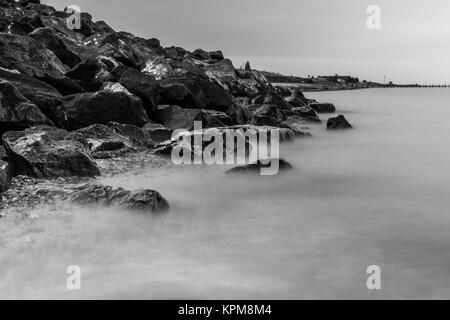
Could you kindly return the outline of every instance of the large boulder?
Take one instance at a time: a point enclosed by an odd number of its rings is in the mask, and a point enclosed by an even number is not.
[[[0,135],[11,130],[22,130],[29,127],[37,125],[52,125],[51,121],[42,113],[36,105],[31,102],[20,93],[18,89],[9,82],[5,80],[0,80]]]
[[[89,144],[92,155],[95,159],[102,159],[125,155],[126,154],[132,152],[142,151],[153,146],[154,145],[150,138],[139,128],[131,125],[124,125],[113,123],[108,126],[106,125],[96,124],[76,131],[84,136]]]
[[[114,81],[115,80],[114,76],[104,69],[102,63],[96,59],[90,58],[83,61],[76,65],[76,66],[66,73],[66,76],[74,80],[82,86],[86,91],[91,92],[99,90],[102,86],[104,82]]]
[[[111,121],[127,124],[132,124],[140,127],[147,123],[149,119],[143,107],[142,102],[138,97],[122,92],[101,91],[93,93],[87,93],[68,96],[64,99],[67,115],[72,128],[77,129],[89,126],[93,124],[106,124]]]
[[[334,118],[330,118],[327,123],[327,129],[330,130],[349,129],[353,128],[352,127],[352,125],[347,121],[343,115],[340,115]]]
[[[14,131],[8,132],[3,135],[3,141],[8,155],[8,159],[13,163],[17,174],[27,175],[39,178],[51,178],[71,176],[92,177],[100,175],[100,172],[90,153],[88,144],[85,138],[78,133],[70,133],[62,129],[46,126],[38,126],[18,132]]]
[[[122,75],[119,81],[119,83],[132,93],[142,99],[143,105],[147,113],[154,111],[158,105],[159,91],[159,84],[152,77],[129,67]]]
[[[193,130],[195,121],[201,121],[203,128],[220,127],[229,126],[234,124],[233,120],[229,116],[222,112],[212,110],[192,109],[188,109],[173,105],[171,106],[166,106],[162,105],[158,107],[157,111],[152,114],[152,118],[166,127],[173,130],[178,129]]]
[[[231,95],[220,85],[207,76],[191,72],[186,73],[167,79],[161,81],[160,104],[169,105],[178,105],[185,108],[202,109],[208,109],[226,112],[233,103]]]
[[[310,108],[314,110],[318,113],[332,113],[336,112],[336,109],[334,105],[330,103],[311,103],[307,106]]]
[[[69,199],[76,203],[83,204],[98,204],[108,206],[118,206],[127,209],[136,210],[144,212],[161,212],[169,210],[169,204],[165,198],[163,198],[159,192],[152,190],[137,190],[131,191],[120,188],[113,188],[109,186],[95,185],[90,186],[82,186],[70,195]]]
[[[69,50],[62,39],[61,39],[53,28],[46,27],[44,28],[39,28],[33,31],[29,36],[43,44],[46,48],[54,52],[57,57],[65,64],[71,68],[81,62],[81,60],[76,54]]]
[[[10,164],[2,160],[0,160],[0,193],[5,192],[9,187],[11,181],[12,175],[12,169]]]
[[[48,84],[26,75],[0,68],[0,79],[4,79],[8,81],[17,88],[24,97],[28,99],[38,107],[43,114],[59,127],[64,128],[68,128],[68,123],[63,102],[63,97],[57,90]]]
[[[61,61],[54,53],[46,48],[43,43],[30,37],[13,34],[4,33],[0,33],[0,66],[8,69],[17,70],[24,74],[37,77],[45,77],[45,75],[58,76],[62,76],[67,70],[66,66]]]

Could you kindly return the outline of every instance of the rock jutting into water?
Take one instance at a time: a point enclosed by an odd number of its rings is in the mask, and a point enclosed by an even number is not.
[[[81,13],[81,29],[69,30],[66,19],[71,15],[37,1],[17,1],[1,0],[0,5],[0,129],[2,148],[6,154],[2,155],[0,170],[0,191],[6,191],[13,176],[27,175],[31,178],[60,179],[65,180],[96,177],[101,174],[98,164],[109,159],[128,159],[132,168],[133,155],[139,154],[151,157],[170,154],[180,141],[172,138],[172,132],[181,129],[189,130],[189,136],[214,132],[221,136],[228,130],[254,131],[277,130],[281,141],[291,141],[295,138],[311,136],[303,124],[321,121],[316,113],[336,111],[332,104],[322,104],[306,98],[300,90],[273,86],[261,72],[236,70],[231,60],[225,58],[221,50],[209,52],[200,48],[192,52],[179,47],[162,47],[158,39],[145,39],[124,31],[118,32],[102,21],[94,21],[89,13]],[[96,194],[102,193],[106,199],[91,202],[157,209],[169,207],[157,192],[145,190],[136,192],[92,186],[79,196],[86,201],[94,199]],[[200,132],[193,132],[195,121],[200,121],[205,129]],[[345,123],[329,120],[329,127],[347,127]],[[13,183],[11,188],[24,188],[25,184]],[[49,197],[48,193],[40,192],[37,197]]]
[[[351,124],[347,121],[343,115],[340,115],[334,118],[330,118],[327,123],[327,129],[330,130],[346,129],[350,129],[353,128]]]

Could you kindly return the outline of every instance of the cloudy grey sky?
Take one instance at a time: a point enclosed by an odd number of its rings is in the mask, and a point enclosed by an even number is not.
[[[95,20],[104,20],[117,30],[126,30],[146,38],[155,37],[161,40],[163,46],[178,45],[190,50],[201,48],[209,50],[221,49],[237,66],[248,59],[255,68],[296,75],[351,74],[367,80],[382,81],[385,74],[389,80],[401,83],[450,83],[450,0],[313,0],[126,0],[42,0],[42,2],[52,5],[59,9],[75,4],[93,15]],[[381,7],[382,30],[368,30],[366,26],[367,17],[366,8],[372,4]]]

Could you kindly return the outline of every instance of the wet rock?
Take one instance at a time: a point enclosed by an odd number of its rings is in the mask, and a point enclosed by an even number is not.
[[[154,79],[156,80],[160,80],[165,79],[171,77],[175,75],[175,73],[169,63],[168,63],[161,57],[155,57],[157,58],[147,59],[145,67],[141,72],[150,76]]]
[[[206,76],[190,72],[161,81],[161,88],[160,98],[161,96],[160,104],[169,105],[178,105],[184,108],[207,109],[226,112],[227,110],[233,103],[231,96],[224,88]]]
[[[169,210],[169,204],[166,199],[161,196],[161,194],[153,190],[137,190],[131,191],[120,188],[113,188],[108,186],[94,185],[86,187],[80,187],[81,190],[75,192],[69,197],[71,201],[81,204],[97,204],[109,206],[118,206],[127,209],[136,210],[144,212],[161,212]]]
[[[68,127],[68,123],[63,102],[63,97],[56,89],[44,82],[38,80],[32,77],[0,68],[0,77],[7,80],[18,89],[23,96],[28,99],[38,107],[43,114],[59,127],[65,129]]]
[[[248,124],[248,121],[249,123],[251,117],[248,108],[242,105],[235,103],[232,104],[225,113],[237,124],[240,125]]]
[[[33,31],[29,36],[43,44],[46,48],[54,52],[57,57],[65,64],[71,68],[72,68],[82,61],[76,54],[69,50],[61,38],[59,37],[54,29],[47,27],[44,28],[39,28]]]
[[[152,114],[152,118],[166,127],[174,130],[178,129],[193,130],[195,121],[201,121],[203,128],[222,127],[235,124],[229,116],[222,112],[212,110],[192,109],[187,109],[176,106],[166,106],[162,105],[158,107],[157,111]]]
[[[66,66],[60,61],[54,53],[46,48],[43,44],[36,40],[29,37],[20,35],[3,33],[0,38],[0,65],[1,67],[13,70],[17,70],[24,74],[32,76],[45,78],[46,75],[55,76],[62,76],[67,70]]]
[[[160,143],[169,140],[171,140],[172,136],[173,130],[162,125],[157,123],[149,122],[142,127],[142,130],[156,143]]]
[[[288,128],[280,128],[268,126],[240,125],[236,126],[217,128],[212,128],[194,131],[187,131],[176,136],[171,139],[160,144],[153,149],[153,153],[166,156],[170,156],[174,148],[190,149],[191,156],[200,153],[199,146],[195,146],[195,140],[202,141],[201,153],[210,142],[203,141],[203,136],[221,136],[225,144],[228,133],[233,134],[237,140],[248,146],[247,136],[253,136],[260,140],[264,137],[266,139],[271,139],[273,131],[277,133],[281,142],[291,141],[295,139],[296,135],[294,131]],[[187,140],[190,142],[188,146],[185,146]],[[224,157],[231,156],[224,153]],[[226,151],[226,146],[224,146],[224,151]]]
[[[14,166],[17,173],[34,177],[43,178],[50,178],[71,176],[92,177],[99,175],[100,172],[91,155],[87,141],[83,136],[77,133],[70,133],[64,130],[53,127],[45,126],[38,126],[18,132],[8,132],[3,135],[3,141],[10,161]]]
[[[249,173],[254,174],[260,174],[262,168],[270,168],[271,166],[271,162],[276,161],[278,161],[279,165],[279,171],[284,171],[291,170],[293,169],[292,165],[285,160],[280,158],[281,159],[267,159],[263,161],[259,160],[258,159],[257,163],[236,167],[227,171],[226,173],[229,174],[245,174]]]
[[[121,92],[100,91],[93,93],[87,93],[68,96],[64,98],[67,116],[72,128],[77,129],[89,126],[93,124],[106,124],[111,121],[127,124],[132,124],[140,127],[149,121],[141,101],[138,97]]]
[[[334,105],[329,103],[311,103],[307,106],[310,108],[314,110],[318,113],[332,113],[336,112],[336,109]]]
[[[158,104],[159,94],[159,83],[150,76],[140,72],[134,69],[129,68],[123,73],[121,79],[120,77],[119,83],[132,93],[142,99],[143,105],[148,114],[157,109]]]
[[[10,164],[2,160],[0,160],[0,193],[5,192],[9,187],[11,180],[13,171],[12,168]]]
[[[124,155],[133,152],[142,151],[153,146],[154,145],[150,138],[139,128],[131,125],[122,125],[115,123],[113,123],[109,126],[97,124],[74,131],[83,135],[89,144],[90,149],[92,156],[96,159],[102,159],[111,158]]]
[[[334,118],[330,118],[327,123],[327,129],[330,130],[349,129],[353,128],[352,127],[352,125],[347,121],[343,115],[340,115]]]
[[[29,127],[37,125],[52,125],[51,121],[42,113],[36,105],[31,102],[20,93],[18,89],[9,82],[5,80],[0,80],[0,135],[8,131],[15,130],[22,130]]]

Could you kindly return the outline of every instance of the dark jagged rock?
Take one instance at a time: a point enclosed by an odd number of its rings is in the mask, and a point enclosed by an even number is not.
[[[161,196],[161,194],[153,190],[137,190],[131,191],[120,188],[113,188],[108,186],[96,185],[86,187],[82,186],[79,191],[75,191],[69,198],[73,202],[81,204],[97,204],[109,206],[118,206],[127,209],[136,210],[144,212],[161,212],[169,210],[169,204],[166,199]]]
[[[311,103],[307,106],[310,108],[314,110],[318,113],[332,113],[336,112],[336,109],[334,105],[329,103]]]
[[[196,59],[204,61],[207,61],[211,59],[210,54],[206,51],[202,49],[197,49],[192,52],[192,56]]]
[[[208,109],[226,112],[227,110],[233,103],[232,99],[228,92],[222,87],[205,76],[189,72],[184,74],[175,76],[175,77],[161,81],[161,85],[162,87],[160,95],[161,99],[159,104],[178,105],[185,108]],[[172,93],[175,89],[176,94]]]
[[[122,75],[119,81],[122,85],[132,93],[141,98],[145,109],[149,114],[156,109],[158,105],[159,93],[159,86],[158,82],[151,77],[134,69],[128,68]]]
[[[218,50],[217,51],[213,51],[209,52],[210,59],[213,60],[220,61],[224,60],[224,56],[222,52],[223,51]]]
[[[32,103],[21,94],[18,89],[9,82],[5,80],[0,80],[0,135],[11,130],[22,130],[29,127],[37,125],[52,125],[51,121],[42,113],[36,105]]]
[[[160,143],[164,141],[171,140],[172,136],[173,130],[162,125],[157,123],[149,122],[142,127],[142,130],[156,143]]]
[[[36,76],[36,78],[50,85],[59,91],[64,96],[73,94],[82,93],[86,90],[81,86],[74,80],[62,75],[55,76],[50,74],[44,74],[39,76]]]
[[[104,69],[102,63],[96,59],[90,58],[83,61],[76,65],[76,66],[66,73],[66,76],[72,79],[77,81],[85,90],[89,92],[93,92],[99,90],[105,82],[111,81],[115,80],[114,76]]]
[[[67,70],[64,64],[58,59],[54,53],[46,48],[43,44],[36,40],[26,36],[2,33],[0,37],[0,67],[19,71],[30,76],[43,77],[47,74],[53,76],[62,76]]]
[[[18,73],[8,71],[0,68],[0,79],[5,79],[15,86],[25,98],[29,99],[33,103],[40,109],[40,111],[56,125],[61,128],[67,129],[68,123],[62,99],[62,96],[56,89],[49,85],[32,77]]]
[[[21,174],[41,178],[50,178],[70,176],[93,177],[101,174],[91,155],[86,139],[78,133],[70,133],[64,130],[53,127],[45,126],[38,126],[18,132],[14,131],[8,132],[3,135],[3,140],[10,162],[13,163],[17,174]]]
[[[138,97],[123,92],[101,91],[100,92],[79,94],[68,96],[64,99],[68,119],[72,128],[77,129],[89,126],[93,124],[106,124],[111,121],[127,124],[132,124],[140,127],[149,121],[141,101]]]
[[[65,64],[71,68],[81,62],[81,59],[74,53],[68,49],[64,42],[52,28],[47,27],[34,30],[29,36],[43,44],[46,48],[54,52],[57,57]]]
[[[92,156],[96,159],[102,159],[120,156],[133,152],[142,151],[153,146],[154,145],[150,138],[139,128],[131,125],[123,125],[116,123],[111,123],[110,126],[96,124],[76,131],[84,136],[88,142]]]
[[[279,95],[285,98],[288,97],[290,97],[292,94],[291,90],[288,88],[280,86],[275,86],[277,87],[274,87],[275,92]]]
[[[164,126],[173,130],[177,129],[194,130],[194,121],[202,122],[203,128],[220,127],[234,125],[233,121],[229,116],[222,112],[210,110],[194,109],[187,109],[176,106],[164,106],[162,105],[158,107],[157,111],[152,114],[152,118],[164,125]]]
[[[291,170],[293,169],[292,165],[285,160],[280,158],[281,159],[266,159],[263,164],[260,159],[259,161],[258,159],[257,163],[236,167],[227,171],[226,173],[229,174],[244,174],[248,173],[255,174],[260,174],[262,168],[270,168],[271,166],[271,162],[274,161],[278,161],[279,165],[279,170],[282,171]]]
[[[309,103],[307,99],[305,98],[303,98],[297,97],[293,95],[289,97],[285,100],[294,108],[300,108],[307,107]]]
[[[322,121],[321,120],[316,112],[312,109],[308,107],[302,107],[298,108],[293,108],[292,110],[293,114],[298,115],[304,119],[309,122],[315,122],[319,123]]]
[[[5,192],[9,187],[11,180],[13,172],[12,168],[10,164],[2,160],[0,160],[0,193]]]
[[[347,121],[343,115],[340,115],[334,118],[330,118],[327,123],[327,129],[330,130],[346,129],[350,129],[353,128],[351,124]]]

